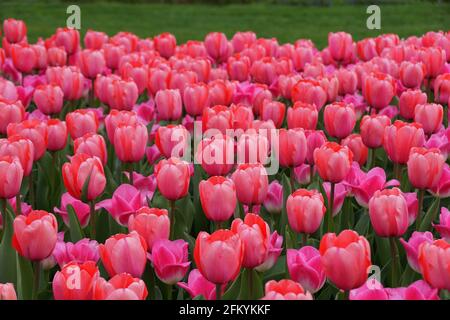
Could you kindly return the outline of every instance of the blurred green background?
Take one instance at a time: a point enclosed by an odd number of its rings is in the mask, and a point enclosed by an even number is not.
[[[450,0],[420,1],[396,0],[375,1],[359,0],[238,0],[185,0],[147,1],[143,0],[125,1],[36,1],[28,0],[16,1],[0,0],[0,18],[13,17],[27,21],[30,42],[40,37],[47,37],[54,32],[57,27],[66,25],[66,7],[71,4],[78,4],[81,9],[81,25],[83,34],[88,28],[104,31],[111,35],[119,31],[131,31],[142,37],[147,37],[166,31],[174,33],[179,43],[192,39],[202,39],[209,31],[222,31],[231,37],[235,31],[253,30],[261,37],[276,37],[280,43],[292,42],[300,38],[310,38],[321,48],[326,45],[328,31],[346,31],[352,33],[355,39],[393,32],[401,36],[418,35],[431,30],[450,30]],[[366,28],[366,20],[368,16],[366,9],[369,4],[378,4],[381,9],[381,30],[370,30]]]

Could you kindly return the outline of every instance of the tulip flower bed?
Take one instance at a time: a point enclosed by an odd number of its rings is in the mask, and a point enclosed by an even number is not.
[[[59,28],[52,36],[32,44],[27,41],[27,26],[21,20],[5,19],[0,54],[0,225],[0,299],[129,299],[140,300],[183,299],[337,299],[430,300],[450,298],[450,186],[448,108],[450,97],[450,32],[432,32],[403,39],[393,33],[357,41],[345,32],[329,33],[328,46],[320,51],[308,38],[281,45],[276,39],[258,38],[254,32],[238,32],[229,39],[219,31],[207,34],[204,40],[179,43],[170,32],[145,39],[124,31],[111,36],[99,31],[88,31],[82,40],[78,30]]]

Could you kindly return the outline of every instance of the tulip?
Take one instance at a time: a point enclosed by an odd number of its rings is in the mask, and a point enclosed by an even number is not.
[[[46,123],[38,120],[26,120],[19,123],[12,123],[8,125],[7,132],[9,138],[14,135],[18,135],[24,138],[31,140],[33,144],[34,148],[34,161],[39,160],[45,153],[47,147],[48,141],[48,132]]]
[[[321,255],[321,262],[326,274],[327,278],[335,284],[339,289],[347,291],[359,287],[364,284],[367,278],[367,270],[371,265],[370,250],[370,246],[365,237],[359,235],[354,230],[344,230],[338,235],[331,233],[327,233],[321,238],[319,250]]]
[[[426,71],[424,63],[416,63],[407,61],[403,61],[400,66],[399,74],[400,80],[403,86],[407,88],[420,88],[422,82],[424,78]]]
[[[114,146],[116,154],[119,160],[123,162],[128,163],[138,162],[144,157],[145,153],[145,149],[147,144],[148,138],[148,132],[146,126],[142,124],[138,123],[133,125],[119,125],[116,129],[114,135]]]
[[[256,267],[255,268],[256,271],[260,272],[264,272],[269,270],[274,267],[282,251],[283,241],[283,237],[278,234],[276,230],[270,235],[269,242],[268,253],[267,257],[263,263]]]
[[[56,151],[64,149],[67,143],[67,139],[68,135],[66,122],[62,121],[58,119],[48,119],[46,123],[47,123],[47,127],[48,141],[47,149],[50,151]]]
[[[175,52],[176,44],[176,40],[175,36],[169,33],[163,33],[158,35],[154,38],[154,42],[155,48],[159,53],[162,57],[166,58],[166,59],[172,56]]]
[[[52,254],[53,257],[61,268],[70,263],[71,262],[75,262],[79,264],[82,264],[89,261],[92,261],[96,263],[99,259],[98,245],[97,241],[84,238],[75,243],[69,242],[58,241]]]
[[[157,129],[155,137],[155,143],[159,150],[166,158],[175,157],[183,157],[187,149],[190,142],[190,137],[189,133],[186,128],[182,125],[169,125],[167,126],[162,126]]]
[[[432,287],[423,280],[419,280],[414,282],[406,288],[386,288],[387,293],[389,297],[389,300],[439,300],[438,289]]]
[[[407,164],[408,168],[408,178],[413,186],[420,189],[430,189],[436,186],[440,179],[445,161],[444,157],[440,153],[439,149],[428,149],[416,147],[411,149]]]
[[[227,61],[227,70],[229,78],[233,80],[241,82],[248,81],[249,79],[251,65],[251,61],[249,57],[240,54],[236,54],[236,55],[229,57]]]
[[[113,109],[105,119],[105,125],[108,137],[110,143],[114,144],[114,136],[116,128],[122,125],[134,125],[138,123],[138,117],[134,111],[119,111]]]
[[[86,227],[89,221],[90,217],[90,210],[89,205],[73,197],[67,192],[62,195],[61,200],[61,204],[60,208],[55,207],[54,212],[58,214],[62,217],[64,223],[68,226],[70,226],[70,222],[68,212],[68,206],[71,205],[77,217],[81,227],[84,228]]]
[[[333,183],[337,183],[342,181],[347,175],[350,170],[351,165],[352,161],[352,153],[348,147],[341,146],[336,143],[332,142],[326,142],[323,146],[319,148],[314,151],[314,162],[321,178],[326,181]],[[332,166],[328,164],[333,164]]]
[[[58,28],[56,32],[54,41],[55,41],[56,46],[63,46],[68,55],[70,55],[78,51],[78,50],[80,46],[80,35],[78,30],[77,29],[69,28]]]
[[[312,234],[319,228],[326,211],[322,195],[316,190],[298,189],[287,198],[286,204],[286,208],[289,224],[290,226],[295,232],[300,233]]]
[[[23,170],[23,176],[29,176],[31,172],[33,164],[34,147],[32,142],[28,139],[23,138],[17,135],[13,135],[7,139],[0,139],[0,156],[8,156],[18,159]]]
[[[392,162],[400,164],[405,164],[408,160],[411,148],[416,147],[420,147],[425,143],[424,131],[419,123],[408,123],[398,120],[385,129],[383,145],[384,149]]]
[[[449,73],[444,73],[444,74],[437,76],[434,83],[434,92],[435,100],[437,103],[444,104],[448,103],[448,102],[450,98],[450,77]]]
[[[364,144],[369,148],[377,148],[382,146],[383,142],[385,128],[391,124],[389,117],[382,115],[365,115],[362,119],[360,124],[360,128],[361,138]]]
[[[77,154],[72,157],[69,163],[65,163],[62,168],[63,182],[69,194],[78,199],[82,199],[82,195],[86,200],[91,201],[97,198],[103,191],[106,184],[106,180],[102,164],[99,158],[95,157],[91,157],[85,154]],[[86,186],[86,194],[82,194],[85,188]]]
[[[86,109],[80,109],[73,112],[68,113],[66,117],[66,122],[70,136],[74,139],[81,137],[88,133],[96,133],[100,124],[96,115],[93,111]]]
[[[214,129],[219,130],[222,134],[226,134],[226,130],[232,129],[233,127],[232,111],[225,106],[221,105],[216,105],[216,106],[209,108],[204,109],[203,112],[202,120],[203,132],[210,129]]]
[[[435,288],[449,290],[450,288],[450,275],[448,271],[450,267],[449,257],[450,253],[450,244],[443,239],[439,239],[431,243],[423,243],[419,248],[419,252],[418,259],[421,272],[425,281]]]
[[[204,138],[199,144],[195,156],[196,163],[199,163],[209,176],[220,175],[225,175],[229,173],[233,167],[234,163],[234,142],[232,138],[227,135],[218,134],[214,135],[214,139],[210,138]]]
[[[154,242],[151,254],[149,258],[152,262],[156,274],[161,281],[169,285],[175,284],[184,278],[185,275],[188,270],[190,263],[188,260],[188,243],[181,239],[173,241],[165,239],[161,239]]]
[[[443,109],[442,105],[438,104],[430,103],[432,104],[420,104],[416,105],[414,113],[414,121],[422,125],[424,132],[428,135],[434,133],[438,131],[442,125],[444,109]]]
[[[342,102],[336,102],[325,107],[324,116],[324,122],[325,128],[327,132],[330,136],[335,137],[341,139],[346,137],[352,132],[356,122],[356,115],[354,111],[353,105],[348,105]]]
[[[446,159],[447,159],[450,152],[450,128],[446,128],[448,129],[443,129],[432,135],[430,137],[424,145],[424,147],[429,149],[434,148],[436,148],[440,150],[442,156]]]
[[[358,83],[356,71],[351,70],[342,68],[337,70],[336,75],[339,82],[339,89],[338,91],[339,95],[343,96],[347,94],[353,94],[356,92],[357,88],[357,81]]]
[[[137,210],[141,208],[144,204],[142,200],[140,192],[133,186],[128,184],[122,184],[115,190],[111,199],[104,200],[98,203],[97,208],[103,208],[108,211],[111,215],[119,224],[123,226],[127,226],[130,216],[134,214]]]
[[[263,203],[267,211],[272,214],[279,213],[281,212],[283,205],[283,187],[277,180],[273,180],[268,186],[268,189],[266,197]]]
[[[265,285],[265,295],[262,300],[311,300],[313,299],[310,293],[305,291],[300,284],[293,281],[285,279],[278,281],[272,280],[268,281]]]
[[[422,243],[433,243],[433,234],[430,232],[422,232],[414,231],[408,241],[401,238],[400,241],[404,248],[406,253],[408,263],[411,268],[418,273],[420,273],[420,268],[418,259],[419,249]]]
[[[323,131],[319,130],[309,130],[304,132],[307,140],[307,151],[306,162],[309,164],[314,164],[314,154],[315,150],[321,147],[327,140],[327,139]]]
[[[208,82],[209,91],[210,105],[213,106],[222,105],[227,106],[231,104],[233,97],[234,89],[234,83],[227,81],[218,79],[218,80]]]
[[[389,295],[387,289],[383,288],[382,284],[375,280],[369,280],[363,284],[361,287],[351,290],[349,294],[349,300],[389,300]]]
[[[51,214],[42,210],[34,210],[29,213],[28,216],[20,215],[15,218],[14,223],[14,232],[12,245],[21,256],[33,261],[39,261],[44,259],[51,255],[56,244],[57,238],[57,222],[55,217]]]
[[[260,164],[240,164],[232,175],[232,179],[236,187],[236,192],[238,200],[242,203],[251,206],[254,204],[260,205],[264,201],[267,194],[268,184],[268,180],[267,173],[264,167]]]
[[[291,279],[297,282],[308,292],[315,293],[321,289],[325,283],[326,277],[325,272],[321,264],[321,256],[319,250],[311,246],[304,246],[298,250],[292,249],[287,249],[287,266]]]
[[[202,115],[204,109],[209,107],[209,89],[207,85],[199,83],[195,84],[191,84],[187,85],[184,91],[183,101],[187,113],[193,116],[197,116]]]
[[[391,189],[377,190],[369,202],[369,214],[372,225],[377,235],[383,237],[398,237],[404,234],[408,227],[408,209],[406,201],[401,191],[397,188]]]
[[[353,42],[351,34],[343,32],[339,32],[335,33],[330,32],[328,35],[328,47],[332,58],[340,63],[344,63],[350,61],[352,58],[354,49]]]
[[[177,120],[181,117],[182,109],[182,100],[179,89],[173,90],[167,89],[165,90],[160,90],[156,93],[155,100],[157,113],[160,120],[164,120],[168,121],[173,120]]]
[[[372,73],[364,77],[362,88],[362,93],[369,106],[378,110],[382,109],[387,106],[388,106],[395,94],[395,82],[389,75],[380,73]]]
[[[425,64],[426,76],[428,78],[435,78],[441,73],[446,61],[446,54],[444,50],[438,47],[430,47],[419,50],[419,61]]]
[[[236,194],[236,189],[233,180],[219,176],[214,176],[206,180],[204,180],[199,183],[199,189],[200,199],[203,211],[208,219],[212,221],[221,222],[228,220],[233,214],[235,210],[237,201]]]
[[[62,108],[63,102],[63,92],[59,86],[53,85],[44,85],[38,86],[34,92],[33,99],[35,103],[39,110],[48,115],[52,114],[56,114],[60,112]]]
[[[166,160],[161,160],[155,167],[155,172],[157,181],[157,185],[159,190],[164,197],[171,201],[174,201],[183,198],[188,192],[190,178],[190,174],[189,167],[187,163],[178,159],[178,158],[173,157]]]
[[[12,123],[18,123],[22,122],[25,118],[25,110],[21,102],[19,101],[10,104],[6,103],[0,101],[0,134],[6,134],[8,125]]]
[[[9,43],[17,43],[21,42],[25,37],[26,39],[27,32],[27,28],[25,22],[21,20],[17,20],[10,18],[9,19],[5,19],[3,22],[3,27],[4,35],[6,39]]]
[[[46,76],[49,83],[57,85],[63,90],[64,94],[64,99],[73,101],[81,98],[83,94],[84,90],[84,83],[85,79],[80,70],[72,65],[71,67],[57,67],[47,68],[46,72]]]
[[[101,161],[104,166],[107,162],[107,156],[106,143],[104,139],[101,135],[94,133],[87,133],[81,137],[74,140],[74,154],[84,153],[92,157],[98,157]]]
[[[128,222],[128,227],[130,231],[136,231],[140,236],[144,238],[147,244],[147,249],[151,252],[154,244],[159,240],[169,239],[170,229],[170,222],[167,210],[154,208],[142,207],[136,211],[136,213],[130,216]]]
[[[133,278],[130,274],[126,273],[120,273],[113,277],[108,281],[100,277],[94,282],[93,293],[93,300],[145,300],[148,294],[148,292],[144,281],[138,278]]]
[[[277,77],[277,68],[276,66],[277,62],[274,58],[270,57],[266,57],[261,59],[254,62],[253,63],[250,70],[250,74],[255,82],[263,84],[270,86],[274,82]]]
[[[341,182],[334,185],[333,205],[332,216],[335,217],[341,210],[345,200],[349,192],[348,188],[346,187],[345,182]],[[331,183],[327,182],[324,182],[323,185],[327,198],[328,203],[331,204]]]
[[[235,52],[240,52],[249,47],[254,43],[256,42],[256,38],[257,38],[255,33],[250,31],[245,31],[247,32],[236,32],[233,36],[231,42],[232,40],[233,47]]]
[[[37,57],[36,53],[30,45],[26,44],[11,44],[11,55],[14,66],[17,70],[23,73],[30,73],[34,69],[37,62]]]
[[[440,198],[445,198],[450,196],[450,168],[448,164],[444,164],[444,166],[442,174],[440,179],[436,186],[430,190],[434,195]]]
[[[103,73],[106,66],[106,62],[102,51],[98,50],[85,49],[80,51],[77,56],[78,60],[78,65],[80,69],[84,76],[90,79],[95,79],[97,75]]]
[[[439,221],[440,223],[436,225],[434,224],[433,223],[433,227],[437,230],[440,235],[445,241],[449,242],[450,238],[450,212],[447,208],[443,207],[442,206],[440,213]]]
[[[63,47],[52,47],[48,48],[47,52],[48,66],[53,67],[60,67],[65,65],[67,61],[67,54]]]
[[[267,101],[265,102],[264,102],[260,111],[260,116],[262,121],[272,120],[277,128],[280,128],[283,123],[285,115],[286,106],[282,103],[277,101]]]
[[[0,300],[17,300],[17,297],[16,292],[12,283],[8,283],[2,284],[0,282]]]
[[[84,38],[84,43],[86,48],[94,50],[98,50],[102,49],[103,45],[107,43],[109,39],[107,34],[103,32],[94,31],[92,30],[88,30],[85,35]]]
[[[144,271],[146,263],[146,256],[147,246],[145,241],[137,232],[133,231],[128,234],[117,234],[112,236],[106,240],[105,244],[100,244],[99,249],[100,253],[100,257],[105,268],[109,275],[112,277],[117,274],[125,272],[129,273],[134,277],[141,277]]]
[[[62,270],[56,272],[52,282],[53,295],[55,300],[91,300],[93,295],[93,287],[95,282],[100,276],[99,271],[94,261],[88,261],[81,264],[74,261],[65,265]]]
[[[341,145],[343,146],[347,146],[349,148],[353,155],[353,160],[357,162],[362,166],[366,163],[368,155],[368,149],[364,143],[363,143],[361,135],[357,134],[351,134],[341,141]]]
[[[215,300],[216,298],[215,285],[207,280],[200,272],[198,269],[194,269],[189,273],[188,282],[180,282],[179,281],[177,285],[187,291],[192,298],[199,296],[203,296],[207,300]]]
[[[252,108],[250,107],[245,104],[232,104],[231,107],[232,116],[233,120],[233,128],[236,130],[240,129],[244,130],[248,130],[251,126],[253,121],[254,121],[254,115],[252,111]]]
[[[9,155],[0,156],[0,181],[2,181],[0,188],[0,199],[8,199],[14,197],[19,194],[23,176],[23,170],[20,161],[15,157]]]
[[[231,226],[231,230],[237,234],[238,234],[242,242],[244,250],[244,256],[242,266],[248,268],[254,268],[262,264],[266,259],[268,255],[270,231],[269,227],[263,219],[257,215],[249,212],[245,217],[244,222],[240,219],[235,219]]]
[[[212,32],[207,34],[204,41],[204,44],[209,57],[219,63],[227,60],[229,56],[233,53],[233,47],[231,43],[227,39],[226,35],[223,33],[216,32]]]
[[[279,129],[279,157],[280,165],[284,167],[296,167],[304,163],[306,157],[307,149],[306,137],[304,133],[303,129]]]
[[[202,231],[198,234],[195,245],[194,254],[195,263],[201,274],[209,281],[217,285],[222,285],[235,279],[239,274],[244,256],[244,249],[242,241],[238,235],[232,231],[228,230],[218,230],[210,235],[206,232]]]
[[[325,90],[320,85],[320,83],[314,80],[300,80],[293,86],[291,96],[294,103],[298,101],[310,104],[314,104],[319,111],[324,105],[327,101],[327,94]]]
[[[298,128],[302,128],[306,130],[315,130],[317,125],[318,119],[318,111],[314,105],[305,103],[299,101],[295,102],[292,108],[288,108],[287,115],[287,124],[289,129]]]

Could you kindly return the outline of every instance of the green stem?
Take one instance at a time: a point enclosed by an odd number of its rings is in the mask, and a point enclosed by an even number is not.
[[[295,190],[295,176],[294,169],[292,166],[290,169],[290,182],[291,192],[292,194]]]
[[[37,300],[38,296],[39,286],[40,282],[40,278],[41,268],[40,261],[35,261],[33,262],[34,268],[33,287],[32,298],[33,300]]]
[[[129,168],[129,181],[131,185],[134,185],[133,170],[133,163],[130,163]]]
[[[391,255],[391,275],[392,279],[391,280],[391,286],[396,288],[397,284],[397,266],[399,257],[398,252],[397,243],[396,245],[396,240],[393,236],[389,238],[390,243]]]
[[[249,295],[249,299],[252,300],[254,299],[253,286],[253,281],[254,283],[253,276],[253,270],[249,268],[247,271],[248,271],[248,281]]]
[[[399,163],[394,162],[394,173],[395,179],[397,179],[401,185],[402,180],[401,182],[401,175],[402,168],[401,165]]]
[[[333,226],[333,207],[334,203],[335,187],[335,183],[331,183],[330,186],[330,200],[328,206],[328,228],[328,232],[333,232],[334,227]]]
[[[175,206],[175,202],[176,201],[172,200],[170,202],[170,210],[169,214],[170,222],[170,239],[173,240],[174,236],[175,212],[176,210]]]
[[[418,212],[416,220],[416,229],[419,230],[421,223],[422,217],[423,203],[425,191],[424,189],[420,189],[418,193],[419,197],[418,202]]]
[[[0,213],[2,216],[3,225],[4,233],[2,234],[6,234],[7,220],[7,214],[6,210],[7,206],[7,202],[6,204],[7,199],[0,199],[1,208],[1,212]]]
[[[302,236],[302,245],[305,246],[307,245],[308,238],[308,234],[307,233],[303,233]]]
[[[22,211],[21,213],[21,197],[20,190],[19,192],[16,196],[16,215],[21,215]]]
[[[376,152],[376,149],[374,148],[369,148],[369,154],[370,158],[369,156],[368,168],[369,170],[375,166],[375,162],[376,158],[375,156]]]
[[[223,227],[223,223],[225,222],[220,221],[216,221],[215,223],[216,231],[222,229]]]
[[[95,201],[93,200],[89,202],[90,208],[90,234],[92,239],[95,239],[96,237],[96,222],[95,205]]]
[[[220,284],[216,284],[216,300],[221,300],[222,296],[221,297],[222,291],[221,289],[222,285]]]
[[[29,189],[30,203],[33,209],[38,209],[36,208],[34,187],[33,176],[33,172],[32,170],[29,176]]]
[[[172,285],[166,285],[167,291],[167,300],[172,300],[172,290],[173,292],[172,288],[173,289]]]

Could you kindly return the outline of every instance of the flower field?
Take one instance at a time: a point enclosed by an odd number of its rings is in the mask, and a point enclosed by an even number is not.
[[[448,108],[450,101],[450,31],[429,31],[420,36],[401,37],[393,32],[359,39],[346,32],[330,32],[322,50],[308,37],[285,43],[247,30],[228,36],[221,32],[210,32],[201,40],[180,41],[169,31],[146,38],[124,30],[113,35],[91,29],[82,36],[77,29],[59,28],[52,34],[30,43],[27,36],[34,25],[11,18],[3,20],[0,69],[0,300],[33,299],[78,300],[315,300],[338,299],[363,300],[434,300],[450,298],[450,186]]]

